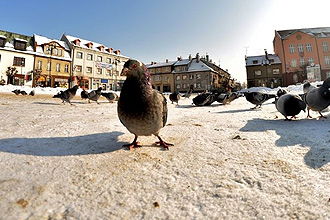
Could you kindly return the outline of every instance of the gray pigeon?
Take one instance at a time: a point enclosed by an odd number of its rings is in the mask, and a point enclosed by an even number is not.
[[[182,97],[189,98],[194,90],[193,87],[193,85],[190,85],[190,87],[188,91],[183,95],[182,96]]]
[[[105,93],[101,93],[101,95],[107,99],[110,103],[113,103],[114,101],[118,101],[118,97],[119,98],[117,94],[113,92],[109,92]]]
[[[307,105],[308,114],[307,117],[311,118],[310,113],[309,115],[309,110],[318,111],[320,115],[320,117],[326,118],[326,117],[322,115],[321,111],[328,107],[330,104],[330,77],[326,79],[320,87],[314,88],[307,92],[305,96],[305,101]]]
[[[180,95],[178,91],[175,91],[169,95],[169,98],[173,105],[173,102],[176,102],[178,106],[180,104],[178,103],[180,99],[181,96]]]
[[[67,102],[71,104],[72,106],[71,100],[76,94],[77,88],[78,90],[78,85],[75,85],[75,86],[71,88],[64,91],[61,91],[57,94],[52,97],[55,98],[59,98],[61,99],[63,104],[65,104],[65,102]]]
[[[87,94],[89,104],[90,102],[90,100],[95,101],[96,101],[97,104],[99,104],[98,99],[100,98],[101,94],[102,87],[100,87],[96,90],[93,90]]]
[[[276,109],[285,117],[285,120],[290,120],[300,113],[301,110],[305,111],[306,107],[306,103],[303,101],[299,95],[287,94],[282,94],[278,99],[275,104],[276,105]],[[293,116],[289,119],[287,117],[289,116]]]
[[[260,109],[261,107],[261,105],[268,100],[277,96],[273,94],[269,94],[258,92],[244,92],[244,97],[245,95],[246,100],[253,104],[257,105],[251,109],[255,109],[259,106]]]
[[[137,141],[138,136],[146,136],[155,135],[159,140],[158,144],[166,149],[174,144],[164,142],[159,135],[160,129],[166,125],[168,109],[167,111],[167,102],[165,97],[161,93],[156,90],[152,89],[149,71],[144,64],[136,60],[128,60],[124,65],[121,75],[126,75],[126,79],[122,87],[117,107],[118,116],[121,122],[135,137],[131,144],[124,145],[124,147],[134,148],[142,146]]]

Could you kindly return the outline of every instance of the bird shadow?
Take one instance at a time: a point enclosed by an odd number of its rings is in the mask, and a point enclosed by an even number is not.
[[[250,119],[245,126],[240,129],[240,131],[245,132],[262,132],[270,130],[274,130],[279,137],[275,142],[276,146],[281,147],[288,147],[297,145],[310,148],[304,157],[305,164],[312,168],[319,168],[326,164],[330,162],[330,133],[329,120],[304,119],[298,120],[287,121],[283,120],[259,119]]]
[[[81,136],[69,137],[60,137],[38,138],[18,138],[0,139],[0,151],[5,152],[17,154],[29,155],[42,156],[69,156],[80,155],[99,154],[112,152],[118,150],[122,148],[123,142],[118,142],[118,137],[124,133],[115,131],[108,133],[101,133],[85,135]]]
[[[239,109],[235,110],[230,110],[224,111],[214,112],[217,113],[222,113],[220,114],[225,113],[238,113],[243,112],[256,111],[253,109]]]
[[[177,108],[201,108],[206,107],[208,108],[221,106],[221,104],[214,104],[202,106],[200,106],[194,105],[193,103],[189,105],[177,105]]]

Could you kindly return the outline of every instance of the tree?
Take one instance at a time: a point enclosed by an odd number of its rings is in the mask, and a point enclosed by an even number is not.
[[[19,73],[17,72],[19,71],[15,68],[17,67],[8,67],[7,71],[6,72],[7,78],[8,76],[7,84],[14,84],[14,78],[15,74]]]
[[[32,79],[33,79],[32,83],[32,87],[35,87],[36,85],[36,83],[41,76],[41,73],[42,71],[38,69],[35,69],[30,72],[32,75]]]

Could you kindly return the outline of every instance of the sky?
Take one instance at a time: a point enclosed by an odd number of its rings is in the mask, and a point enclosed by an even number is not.
[[[55,0],[16,0],[14,1],[1,1],[0,29],[30,36],[36,34],[55,39],[60,39],[63,33],[95,42],[120,50],[123,55],[139,60],[147,64],[153,62],[163,62],[167,59],[174,61],[180,56],[187,59],[190,53],[193,57],[198,53],[202,56],[209,55],[210,59],[222,68],[228,71],[234,79],[240,82],[246,81],[245,56],[263,55],[266,48],[269,53],[273,53],[273,40],[276,30],[281,30],[320,27],[330,27],[329,11],[330,1],[326,0],[316,0],[312,1],[300,0],[213,0],[122,0],[118,1],[108,0]]]

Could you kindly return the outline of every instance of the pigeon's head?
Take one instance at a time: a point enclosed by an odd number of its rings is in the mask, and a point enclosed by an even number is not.
[[[150,76],[150,74],[146,66],[141,62],[137,60],[133,60],[131,59],[126,62],[125,62],[121,75],[125,76],[128,78],[135,78],[146,83],[147,84],[151,85]]]
[[[323,85],[324,86],[329,89],[328,90],[330,89],[330,77],[328,77],[328,78],[324,80]]]

